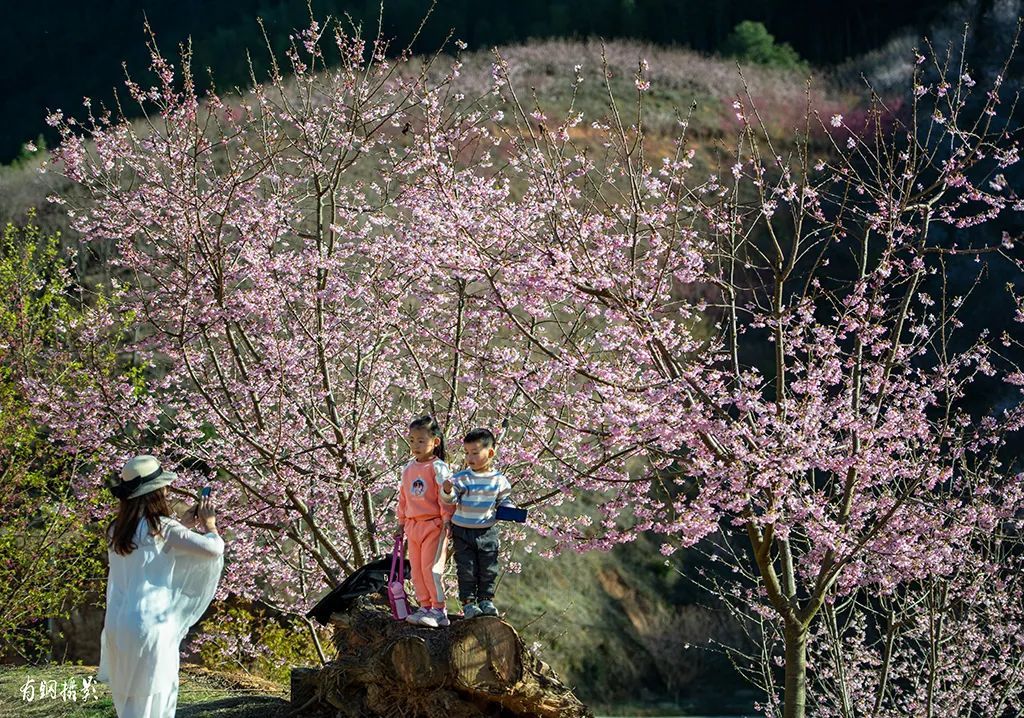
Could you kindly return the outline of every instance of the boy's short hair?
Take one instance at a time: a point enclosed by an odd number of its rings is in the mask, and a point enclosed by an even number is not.
[[[496,443],[496,439],[493,433],[488,428],[475,428],[465,435],[463,442],[466,443],[480,442],[484,449],[494,447]]]

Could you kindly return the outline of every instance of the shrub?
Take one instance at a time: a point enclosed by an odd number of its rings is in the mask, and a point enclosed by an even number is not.
[[[78,468],[76,460],[56,452],[33,415],[24,391],[24,380],[42,376],[58,381],[59,372],[49,365],[46,350],[65,326],[78,315],[69,299],[67,266],[58,255],[59,236],[45,234],[32,223],[35,213],[29,212],[29,223],[24,226],[8,224],[0,232],[0,478],[0,583],[4,588],[4,599],[0,604],[0,657],[30,659],[44,654],[48,647],[46,632],[40,629],[43,618],[66,616],[70,608],[86,598],[96,576],[102,573],[100,535],[81,518],[89,512],[85,501],[76,496],[71,488]]]
[[[726,54],[745,62],[788,69],[807,69],[807,65],[788,43],[776,43],[773,35],[769,33],[764,24],[752,21],[743,21],[736,26],[726,40],[723,49]]]
[[[193,648],[197,649],[201,663],[208,668],[226,670],[241,670],[257,676],[281,683],[288,682],[291,666],[320,665],[320,661],[307,627],[296,621],[272,616],[257,606],[215,604],[214,612],[199,625],[200,634],[193,640]],[[332,650],[333,644],[327,630],[320,629],[319,633],[321,645],[325,650]]]

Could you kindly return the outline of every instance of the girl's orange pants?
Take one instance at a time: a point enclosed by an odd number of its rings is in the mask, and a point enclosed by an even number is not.
[[[442,581],[446,556],[447,537],[441,517],[425,519],[407,519],[403,527],[408,540],[409,557],[417,602],[421,607],[445,609],[445,595]]]

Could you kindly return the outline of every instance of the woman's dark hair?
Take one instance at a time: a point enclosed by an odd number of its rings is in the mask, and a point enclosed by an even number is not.
[[[140,519],[145,518],[149,526],[151,535],[156,535],[161,529],[161,517],[173,515],[168,501],[166,489],[162,488],[132,499],[122,499],[119,503],[118,514],[108,527],[108,544],[119,555],[127,555],[137,548],[133,538]]]
[[[439,443],[435,447],[433,452],[435,457],[444,461],[446,457],[444,438],[441,428],[434,417],[425,413],[413,420],[409,425],[408,429],[424,429],[430,432],[432,436],[440,439]]]
[[[463,442],[466,443],[480,442],[483,448],[490,448],[495,446],[496,442],[496,438],[491,430],[484,428],[475,428],[465,435]]]

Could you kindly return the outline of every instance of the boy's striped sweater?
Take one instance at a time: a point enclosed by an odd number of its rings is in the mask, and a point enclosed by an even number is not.
[[[496,507],[500,505],[513,506],[511,498],[511,485],[505,476],[495,469],[479,473],[464,468],[452,477],[452,492],[448,494],[441,492],[441,501],[450,504],[456,504],[456,510],[451,520],[453,524],[465,528],[489,528],[496,523]]]

